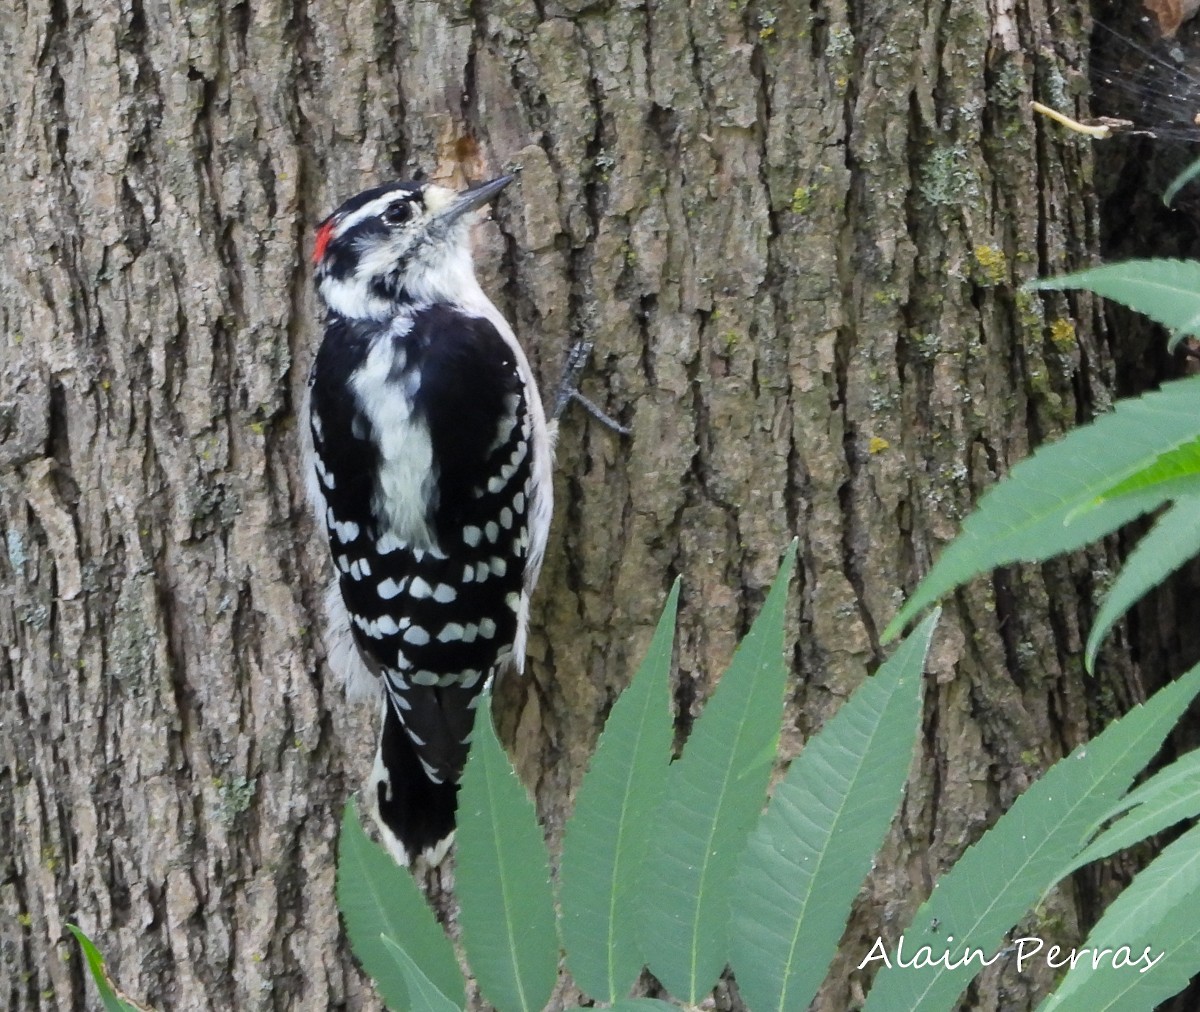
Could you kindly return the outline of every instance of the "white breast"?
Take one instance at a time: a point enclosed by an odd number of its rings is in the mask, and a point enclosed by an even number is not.
[[[411,328],[411,321],[401,318],[392,329],[375,340],[362,365],[353,375],[350,382],[360,411],[371,426],[371,438],[376,442],[380,455],[380,468],[373,510],[383,526],[380,535],[388,533],[413,548],[429,550],[436,547],[428,522],[431,500],[435,492],[432,445],[426,421],[413,415],[413,396],[419,383],[419,375],[414,372],[403,372],[405,351],[393,341]]]

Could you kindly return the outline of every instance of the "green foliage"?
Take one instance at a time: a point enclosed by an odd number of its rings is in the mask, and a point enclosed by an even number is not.
[[[805,1008],[822,980],[864,876],[898,805],[920,725],[921,675],[937,615],[930,617],[821,729],[784,777],[740,852],[726,907],[710,915],[733,927],[727,952],[743,996],[753,1012]],[[1046,890],[1085,861],[1138,841],[1200,808],[1200,751],[1185,757],[1129,794],[1124,793],[1200,689],[1200,664],[1050,769],[940,881],[902,936],[909,944],[908,964],[895,949],[870,990],[866,1010],[950,1010],[981,965]],[[496,903],[495,909],[473,913],[494,923],[463,934],[467,958],[498,1010],[543,1008],[555,981],[559,946],[546,922],[547,879],[542,842],[528,840],[530,811],[515,814],[516,830],[501,825],[500,813],[530,805],[490,730],[490,716],[485,705],[478,719],[474,783],[462,813],[461,835],[496,833],[502,838],[483,859],[499,886],[462,878],[462,852],[458,874],[463,906]],[[1087,955],[1045,1008],[1148,1009],[1181,989],[1200,966],[1200,926],[1193,916],[1200,889],[1200,829],[1191,830],[1139,875],[1094,928],[1085,944],[1111,958],[1096,969]],[[363,832],[349,806],[342,830],[338,897],[352,945],[393,1009],[444,1012],[464,1008],[462,979],[450,945],[409,878]],[[92,944],[74,927],[108,1012],[137,1012],[118,997]],[[669,661],[670,606],[642,672],[655,684]],[[606,732],[614,742],[647,719],[643,705],[614,708]],[[779,636],[784,613],[769,599],[756,626],[769,640]],[[679,1007],[658,999],[616,997],[611,1008],[632,1012]],[[660,814],[654,823],[656,847],[678,828]],[[659,957],[659,941],[636,927],[650,961]],[[621,806],[631,792],[619,789],[597,804]],[[510,855],[520,842],[529,867],[515,867]],[[1088,845],[1096,827],[1123,814],[1123,818]],[[745,679],[740,692],[755,696],[757,676]],[[632,863],[622,873],[644,883]],[[914,950],[928,952],[925,964],[913,961]],[[767,658],[751,656],[761,675]],[[477,968],[491,961],[487,983]],[[533,903],[514,894],[530,888]],[[619,845],[622,834],[600,830]],[[568,960],[579,965],[568,941]],[[600,967],[603,987],[612,978]]]
[[[1144,492],[1151,492],[1159,502],[1185,495],[1200,493],[1200,434],[1165,449],[1143,466],[1139,465],[1135,471],[1114,481],[1110,486],[1098,492],[1093,503],[1087,504],[1083,509],[1122,497]]]
[[[642,668],[612,712],[567,829],[559,902],[566,959],[584,990],[617,1009],[673,1008],[667,1002],[626,997],[642,965],[649,965],[675,997],[691,1007],[703,1001],[719,972],[731,963],[743,998],[754,1012],[805,1008],[822,982],[860,888],[900,800],[920,726],[922,670],[937,616],[931,616],[815,735],[763,805],[779,729],[786,593],[794,551],[789,552],[759,616],[694,729],[681,759],[669,765],[669,668],[678,587],[673,591]],[[904,934],[909,958],[902,966],[899,946],[871,958],[885,963],[868,998],[867,1009],[951,1009],[980,968],[1044,893],[1083,861],[1138,841],[1200,808],[1199,753],[1186,758],[1131,793],[1126,792],[1200,688],[1200,665],[1050,769],[939,882]],[[464,776],[457,870],[465,955],[485,995],[501,1011],[541,1008],[552,991],[561,947],[554,933],[546,855],[529,800],[495,738],[486,701],[478,717],[475,748]],[[406,905],[416,890],[349,818],[344,826],[339,891],[352,943],[393,1007],[442,1012],[462,1007],[463,987],[444,938],[428,912],[381,919],[391,890]],[[1106,990],[1128,1009],[1176,992],[1200,959],[1200,935],[1186,915],[1200,885],[1200,864],[1175,847],[1137,878],[1093,933],[1088,945],[1144,944],[1172,950],[1142,973],[1127,971]],[[1068,975],[1064,984],[1086,996],[1069,1007],[1108,1007],[1086,977]],[[359,913],[347,909],[349,875],[385,876],[389,882],[362,888]],[[927,952],[925,964],[911,962],[914,950]],[[1100,825],[1120,820],[1089,843]],[[376,861],[357,853],[374,847]]]
[[[937,618],[936,614],[927,619],[873,678],[869,679],[808,744],[776,788],[766,812],[752,834],[736,880],[731,953],[741,995],[755,1012],[807,1008],[825,975],[853,903],[900,802],[920,724],[924,660]]]
[[[1015,466],[1008,478],[991,488],[965,522],[960,536],[948,546],[914,594],[885,630],[884,639],[893,637],[918,612],[961,583],[995,567],[1018,561],[1035,562],[1084,546],[1134,518],[1177,497],[1188,498],[1200,480],[1200,408],[1200,376],[1164,385],[1161,390],[1119,403],[1112,413],[1076,430]],[[1158,582],[1179,562],[1161,549],[1144,557],[1140,581]],[[1121,589],[1124,597],[1133,583]]]
[[[458,1012],[458,1006],[431,980],[403,947],[391,937],[382,933],[380,938],[385,950],[393,959],[407,987],[411,1007],[423,1009],[429,1012]]]
[[[786,672],[782,662],[787,588],[795,555],[793,544],[759,616],[695,726],[682,758],[671,764],[670,664],[678,586],[673,590],[640,671],[611,712],[565,832],[559,896],[563,949],[578,983],[590,994],[628,1012],[678,1007],[659,1000],[626,998],[643,966],[659,967],[673,993],[693,1004],[701,1001],[731,959],[746,994],[775,994],[773,1007],[792,1008],[795,988],[813,990],[823,973],[804,966],[809,940],[827,957],[833,953],[853,900],[900,799],[919,726],[921,673],[935,619],[931,618],[819,733],[780,784],[765,814],[767,782],[775,761]],[[465,956],[485,995],[500,1010],[541,1008],[555,980],[560,946],[547,922],[550,895],[543,842],[534,832],[532,807],[494,737],[487,703],[481,707],[460,801],[457,871]],[[392,867],[388,884],[364,889],[369,922],[351,929],[352,913],[343,907],[352,944],[379,983],[389,1006],[442,1012],[462,1006],[462,979],[446,980],[444,952],[431,942],[432,918],[406,915],[381,928],[377,903],[404,873]],[[350,819],[343,828],[343,875],[378,875],[384,869],[356,854],[361,842],[390,864],[381,847],[347,836],[361,829]],[[762,951],[730,944],[758,912],[779,927]],[[771,900],[771,878],[796,863],[811,871],[802,888]],[[790,842],[787,828],[799,819],[807,823],[801,840]],[[362,955],[363,942],[379,942],[374,955]],[[436,971],[417,952],[434,952]],[[348,853],[358,867],[345,871]],[[781,958],[791,969],[780,977]]]
[[[1027,287],[1036,290],[1084,289],[1121,303],[1161,324],[1172,332],[1171,349],[1186,336],[1200,336],[1200,262],[1171,260],[1135,260],[1028,283]]]
[[[1118,818],[1115,823],[1093,840],[1073,861],[1066,872],[1073,871],[1091,862],[1109,856],[1183,820],[1200,815],[1200,749],[1189,753],[1160,771],[1125,797],[1099,820],[1102,824]]]
[[[806,1008],[825,975],[855,899],[898,806],[921,725],[922,673],[937,615],[930,616],[816,734],[767,799],[766,787],[780,727],[786,593],[796,546],[792,546],[759,616],[701,717],[679,762],[669,763],[669,669],[678,586],[672,592],[644,665],[612,713],[580,792],[579,812],[568,822],[560,901],[566,959],[589,992],[625,1012],[679,1007],[662,1000],[626,997],[643,963],[659,970],[660,980],[689,1007],[704,1001],[718,973],[731,963],[742,995],[753,1012]],[[1200,751],[1185,757],[1130,793],[1126,792],[1200,688],[1199,665],[1046,772],[941,880],[901,937],[910,947],[868,956],[884,963],[868,996],[867,1010],[950,1010],[983,964],[1046,891],[1084,862],[1113,852],[1200,811]],[[552,997],[560,955],[547,853],[530,801],[496,739],[486,697],[477,715],[476,742],[462,782],[457,874],[464,953],[485,997],[501,1012],[542,1009]],[[1086,944],[1127,964],[1096,970],[1086,958],[1045,1007],[1148,1008],[1182,988],[1200,965],[1200,929],[1192,915],[1200,892],[1200,830],[1192,829],[1137,877],[1096,926]],[[466,1005],[457,955],[408,875],[365,835],[348,805],[341,836],[337,894],[351,944],[391,1008],[451,1012]],[[106,976],[95,947],[75,928],[108,1011],[129,1012]]]
[[[783,662],[784,620],[788,584],[797,548],[792,544],[760,614],[694,726],[682,758],[669,767],[660,833],[641,882],[642,904],[640,934],[650,969],[671,993],[695,1005],[711,990],[728,959],[729,917],[733,878],[748,836],[760,812],[776,754],[781,723],[786,672]]]
[[[383,940],[403,937],[406,951],[438,990],[462,1004],[464,993],[462,977],[453,949],[411,876],[399,867],[384,850],[365,836],[352,802],[344,810],[340,840],[337,879],[337,897],[349,940],[363,967],[373,977],[384,1001],[393,1009],[410,1007],[406,975],[397,972],[395,957]]]
[[[1103,603],[1086,645],[1085,664],[1091,671],[1101,642],[1114,623],[1143,595],[1200,550],[1200,377],[1193,377],[1118,404],[1113,412],[1037,451],[983,497],[961,531],[884,632],[884,641],[894,637],[918,612],[966,581],[996,567],[1019,561],[1036,562],[1086,545],[1142,514],[1174,502],[1137,546]],[[1082,288],[1121,302],[1174,330],[1171,346],[1184,336],[1200,333],[1200,261],[1151,260],[1122,263],[1032,283],[1026,287],[1040,290]],[[1166,201],[1200,169],[1199,161],[1177,179]]]
[[[1194,827],[1162,852],[1107,909],[1084,943],[1091,951],[1112,952],[1113,957],[1096,965],[1088,959],[1072,968],[1042,1009],[1152,1009],[1184,988],[1200,967],[1200,922],[1195,915],[1196,904],[1200,897],[1200,827]],[[1129,970],[1129,964],[1155,962],[1146,972]],[[1118,957],[1124,960],[1121,965],[1113,965]]]
[[[1154,755],[1168,731],[1200,690],[1200,665],[1047,772],[943,879],[915,917],[908,964],[888,965],[876,978],[867,1009],[948,1009],[979,967],[968,955],[986,956],[1038,896],[1066,874],[1200,812],[1200,791],[1194,787],[1200,756],[1188,755],[1127,795],[1128,786]],[[1016,560],[1039,561],[1086,544],[1139,514],[1174,502],[1138,546],[1105,601],[1088,642],[1086,660],[1090,669],[1102,637],[1132,603],[1200,548],[1200,379],[1192,378],[1118,405],[1113,413],[1040,450],[989,492],[884,635],[893,636],[917,611],[975,575]],[[1199,829],[1193,828],[1140,873],[1094,928],[1078,962],[1043,1008],[1150,1008],[1179,991],[1200,968],[1200,932],[1193,916],[1200,895]],[[1035,289],[1082,287],[1125,303],[1176,331],[1172,343],[1200,329],[1200,263],[1159,261],[1122,264],[1034,284]],[[934,935],[940,925],[953,925],[957,941]],[[911,958],[921,942],[928,946],[924,964]],[[1119,816],[1117,823],[1089,842],[1097,827]]]
[[[494,734],[489,698],[485,696],[476,716],[472,749],[462,780],[459,798],[458,860],[456,865],[463,941],[483,995],[498,1009],[537,1012],[547,1003],[557,978],[558,946],[547,850],[533,805]]]
[[[1200,159],[1196,159],[1181,171],[1168,186],[1162,197],[1164,205],[1170,207],[1178,193],[1187,185],[1200,176]]]
[[[66,924],[67,928],[75,937],[84,953],[88,966],[101,998],[105,1012],[139,1012],[134,1006],[118,997],[104,967],[103,957],[85,933],[74,924]]]
[[[1158,518],[1153,528],[1141,539],[1125,561],[1124,567],[1110,588],[1091,628],[1087,643],[1085,660],[1088,671],[1093,670],[1096,656],[1103,638],[1124,613],[1145,594],[1200,551],[1200,497],[1190,496],[1180,499]]]
[[[670,594],[643,665],[613,707],[579,792],[564,835],[561,863],[561,929],[572,975],[580,987],[599,1000],[612,1002],[629,992],[646,961],[636,935],[640,908],[638,890],[646,857],[652,852],[657,835],[656,814],[662,802],[673,735],[670,707],[671,655],[679,593],[678,579]]]
[[[867,1012],[949,1008],[980,968],[978,962],[965,962],[968,948],[989,953],[1000,947],[1003,936],[1068,870],[1096,824],[1113,806],[1157,751],[1181,714],[1200,691],[1200,665],[1053,766],[1015,802],[1011,809],[940,879],[931,897],[919,908],[913,920],[918,932],[909,935],[910,955],[918,940],[950,955],[946,961],[923,967],[894,965],[879,971],[866,1006]],[[941,937],[922,926],[952,925]]]

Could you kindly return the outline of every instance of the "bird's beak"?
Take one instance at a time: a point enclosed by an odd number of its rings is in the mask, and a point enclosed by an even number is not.
[[[466,214],[488,203],[515,179],[515,175],[506,175],[472,187],[459,193],[455,199],[436,215],[435,221],[438,226],[445,227],[451,225]]]

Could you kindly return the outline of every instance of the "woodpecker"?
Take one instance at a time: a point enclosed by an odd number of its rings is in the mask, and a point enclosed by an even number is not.
[[[326,598],[326,642],[330,665],[352,694],[381,690],[382,719],[377,753],[368,784],[369,803],[388,849],[402,866],[422,856],[432,864],[440,863],[452,839],[458,786],[480,695],[502,671],[523,668],[530,600],[544,556],[552,509],[551,438],[533,371],[511,328],[476,280],[470,245],[471,213],[496,197],[514,178],[507,175],[462,192],[423,182],[391,182],[354,195],[318,226],[313,254],[315,287],[324,311],[324,335],[309,378],[309,491],[319,523],[327,530],[335,575]]]

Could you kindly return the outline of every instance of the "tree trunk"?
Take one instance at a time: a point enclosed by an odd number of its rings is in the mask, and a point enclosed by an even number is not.
[[[349,707],[325,672],[318,628],[326,552],[307,512],[297,457],[297,408],[319,332],[307,271],[312,226],[351,192],[419,169],[457,184],[520,167],[520,180],[476,237],[481,276],[529,349],[548,396],[573,338],[596,342],[585,392],[634,427],[625,441],[576,411],[564,418],[557,452],[557,513],[535,609],[528,676],[501,687],[501,728],[556,835],[609,706],[642,656],[672,578],[683,575],[676,698],[686,728],[760,604],[787,541],[801,539],[791,612],[792,690],[785,759],[885,657],[877,635],[980,493],[1032,448],[1108,402],[1112,363],[1090,300],[1022,294],[1020,281],[1082,262],[1098,241],[1087,143],[1030,113],[1031,97],[1070,111],[1086,80],[1082,6],[1041,0],[916,5],[900,0],[783,4],[457,0],[416,3],[50,3],[22,0],[0,18],[0,46],[10,85],[2,116],[0,515],[7,551],[0,554],[0,985],[11,1009],[83,1007],[91,986],[63,923],[78,922],[97,942],[125,990],[160,1009],[378,1008],[340,933],[333,892],[340,808],[368,774],[376,713]],[[1082,679],[1081,643],[1104,550],[1089,558],[979,580],[949,604],[931,654],[925,736],[902,812],[857,910],[819,1007],[847,1009],[870,984],[857,966],[878,934],[893,939],[934,881],[1041,770],[1140,693],[1136,671],[1112,650],[1101,694]],[[977,982],[972,1008],[1027,1008],[1051,981],[1000,965]],[[1064,945],[1078,939],[1087,894],[1067,891],[1049,900],[1038,932]]]

